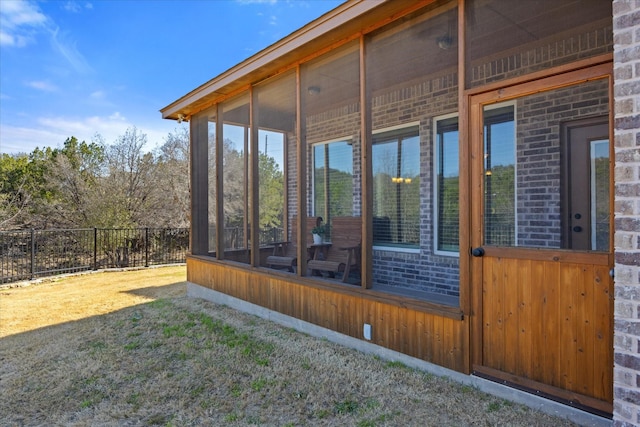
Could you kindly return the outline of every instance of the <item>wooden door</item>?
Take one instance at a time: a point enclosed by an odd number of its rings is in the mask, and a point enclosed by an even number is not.
[[[583,71],[470,97],[471,209],[471,269],[473,317],[472,366],[474,373],[600,413],[612,413],[613,361],[612,319],[613,315],[611,217],[610,191],[612,187],[610,147],[602,151],[609,138],[609,106],[610,80],[607,73],[594,79],[584,80]],[[589,228],[589,243],[570,245],[571,229],[580,226],[573,222],[578,204],[581,210],[590,212],[590,219],[581,226]],[[585,143],[567,140],[567,129],[576,124],[596,123],[592,126],[573,127]],[[575,143],[575,159],[566,156]]]

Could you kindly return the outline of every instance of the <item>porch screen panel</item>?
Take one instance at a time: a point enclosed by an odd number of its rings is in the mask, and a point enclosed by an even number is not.
[[[610,219],[609,190],[610,181],[608,135],[608,80],[603,79],[530,95],[501,104],[486,106],[484,110],[484,217],[485,221],[484,240],[485,245],[608,251],[609,247],[609,223]],[[577,240],[585,240],[584,246],[577,246]]]
[[[210,254],[217,252],[216,233],[216,214],[217,204],[216,173],[217,169],[216,164],[216,115],[214,111],[207,113],[208,127],[208,213],[208,246]]]
[[[250,137],[249,118],[249,97],[246,93],[223,103],[223,161],[223,192],[222,199],[224,215],[223,221],[224,237],[224,259],[248,263],[250,260],[248,250],[248,187],[248,153]]]
[[[459,294],[458,241],[458,185],[457,130],[447,133],[446,155],[447,191],[443,194],[445,186],[437,187],[433,183],[437,180],[435,154],[437,134],[434,129],[440,117],[456,117],[458,106],[458,13],[457,2],[436,2],[367,36],[365,53],[367,85],[371,92],[370,106],[372,118],[373,226],[373,288],[402,292],[402,288],[433,293],[450,296],[452,305]],[[448,207],[438,215],[437,197]]]
[[[296,106],[296,82],[294,73],[289,73],[284,76],[257,86],[255,91],[257,102],[256,116],[255,120],[259,128],[258,133],[258,157],[259,225],[260,246],[289,240],[289,233],[284,229],[287,212],[285,202],[285,147],[288,140],[296,141],[295,128]]]
[[[466,0],[466,39],[465,80],[467,89],[498,81],[523,75],[551,67],[613,51],[612,14],[612,2],[607,0],[538,0],[532,1],[494,0]]]
[[[352,42],[310,62],[302,68],[302,96],[306,118],[306,141],[310,147],[307,151],[309,155],[309,192],[308,196],[309,214],[315,216],[321,216],[330,229],[332,216],[360,216],[360,169],[359,165],[360,97],[359,43]]]

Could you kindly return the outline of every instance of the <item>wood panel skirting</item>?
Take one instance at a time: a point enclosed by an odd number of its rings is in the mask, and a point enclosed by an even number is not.
[[[207,257],[189,256],[187,260],[187,278],[189,282],[220,292],[269,309],[364,341],[363,324],[370,324],[372,331],[371,343],[463,373],[469,374],[469,321],[459,310],[408,298],[379,296],[375,292],[345,286],[319,283],[313,280],[257,268],[249,268],[215,260]]]

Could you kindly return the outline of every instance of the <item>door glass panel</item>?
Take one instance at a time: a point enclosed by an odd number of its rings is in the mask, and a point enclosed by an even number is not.
[[[483,108],[484,157],[484,245],[609,251],[609,183],[610,179],[607,117],[609,109],[607,78],[589,82],[525,96],[505,103],[488,105]]]
[[[610,217],[609,176],[609,140],[593,140],[590,148],[591,160],[591,238],[592,250],[605,251],[609,249],[609,221]]]
[[[491,245],[510,246],[514,245],[516,221],[515,210],[515,136],[514,105],[509,105],[498,108],[486,108],[484,115],[484,133],[485,147],[484,151],[485,201],[485,244]]]

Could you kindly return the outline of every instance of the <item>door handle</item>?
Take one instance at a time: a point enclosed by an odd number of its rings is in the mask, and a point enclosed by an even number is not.
[[[482,257],[485,253],[484,249],[481,247],[476,247],[478,248],[474,248],[471,250],[471,254],[475,257]]]

